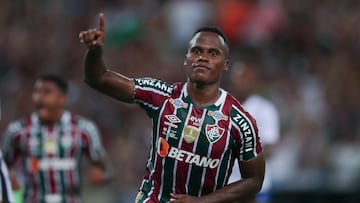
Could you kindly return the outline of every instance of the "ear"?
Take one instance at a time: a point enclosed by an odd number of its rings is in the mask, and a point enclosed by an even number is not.
[[[188,65],[187,60],[188,56],[189,55],[185,54],[185,57],[183,65],[186,67]]]
[[[227,71],[228,71],[229,67],[229,59],[226,59],[225,62],[224,70]]]
[[[65,106],[67,105],[68,99],[68,95],[64,94],[62,94],[62,96],[61,94],[59,98],[58,96],[59,105],[64,107]]]

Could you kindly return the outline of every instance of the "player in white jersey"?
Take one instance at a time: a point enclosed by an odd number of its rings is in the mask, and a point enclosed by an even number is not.
[[[280,129],[279,114],[273,103],[269,100],[259,95],[254,93],[261,79],[257,65],[250,62],[239,62],[233,64],[231,78],[233,94],[240,101],[244,107],[255,119],[257,123],[264,152],[268,162],[274,148],[280,137]],[[257,203],[266,203],[270,202],[269,192],[271,188],[271,174],[270,167],[266,167],[262,191],[257,195],[256,200]],[[228,183],[232,183],[241,179],[241,175],[238,169],[237,163],[235,162],[231,175],[229,179]]]

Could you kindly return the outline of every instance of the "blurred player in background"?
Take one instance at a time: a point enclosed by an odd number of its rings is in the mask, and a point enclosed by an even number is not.
[[[71,202],[80,203],[80,187],[81,183],[80,170],[81,172],[80,164],[81,158],[85,155],[90,159],[92,166],[89,172],[88,180],[92,183],[97,184],[104,182],[106,177],[104,159],[104,151],[99,136],[99,132],[94,123],[78,115],[76,115],[64,109],[67,101],[67,95],[68,87],[66,81],[59,77],[54,75],[44,75],[36,81],[33,94],[33,99],[35,106],[35,111],[30,115],[15,121],[10,124],[5,132],[3,145],[4,147],[4,156],[11,172],[11,177],[12,185],[15,190],[19,189],[20,185],[16,178],[14,167],[19,157],[23,166],[25,185],[24,202],[30,203],[41,202],[50,203]]]
[[[258,127],[264,154],[266,159],[270,158],[279,139],[280,135],[280,129],[279,114],[273,103],[267,99],[255,93],[258,86],[261,81],[261,74],[258,65],[248,60],[234,63],[231,69],[231,76],[232,92],[236,98],[240,101],[246,110],[255,118]],[[266,171],[262,191],[256,196],[256,203],[265,203],[270,202],[268,193],[271,186],[271,178],[270,167],[266,167]],[[241,178],[241,174],[238,168],[238,163],[235,163],[231,175],[229,179],[229,183],[237,181]]]
[[[229,63],[228,56],[229,52],[227,41],[221,31],[216,28],[205,27],[197,30],[188,45],[188,51],[183,65],[187,76],[187,82],[181,82],[169,85],[162,81],[150,78],[129,79],[125,76],[107,69],[102,59],[105,33],[104,28],[104,16],[100,13],[99,20],[99,28],[81,32],[79,36],[81,41],[88,46],[84,62],[85,80],[90,86],[105,94],[124,102],[134,102],[138,104],[146,111],[153,121],[152,146],[146,168],[146,172],[136,202],[171,202],[175,203],[188,202],[204,203],[219,202],[232,202],[245,200],[254,195],[261,189],[264,173],[264,160],[261,153],[262,149],[257,132],[256,124],[250,115],[244,111],[239,102],[220,87],[221,76],[228,68]],[[235,159],[239,159],[240,167],[243,179],[226,186],[230,171]]]
[[[9,176],[8,170],[5,162],[4,162],[2,153],[0,150],[0,203],[14,203],[15,201],[12,190],[10,181]]]

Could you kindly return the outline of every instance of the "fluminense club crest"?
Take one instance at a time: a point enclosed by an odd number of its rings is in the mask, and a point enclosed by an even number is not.
[[[207,138],[208,139],[211,144],[212,142],[212,144],[216,142],[221,138],[224,133],[225,130],[224,129],[220,127],[215,124],[211,125],[206,125],[206,131],[205,129]]]

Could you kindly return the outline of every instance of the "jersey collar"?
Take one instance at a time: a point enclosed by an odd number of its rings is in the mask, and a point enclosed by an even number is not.
[[[221,95],[220,96],[214,104],[203,107],[204,108],[214,108],[218,109],[224,102],[227,94],[227,92],[221,88],[220,87],[220,91]],[[184,99],[192,103],[193,105],[197,106],[192,100],[189,96],[187,89],[188,82],[186,82],[183,86],[182,91],[182,95]]]

